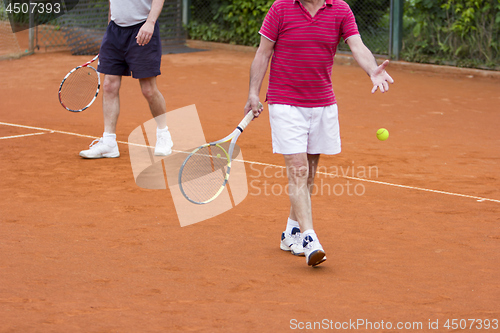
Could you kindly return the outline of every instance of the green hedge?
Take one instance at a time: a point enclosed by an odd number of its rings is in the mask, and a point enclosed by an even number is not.
[[[244,45],[258,46],[260,39],[258,32],[262,24],[263,20],[274,0],[191,0],[191,19],[187,27],[189,38],[208,41],[213,41]],[[371,45],[375,52],[387,53],[388,44],[388,11],[391,0],[346,0],[356,14],[357,23],[363,34],[377,40]]]
[[[406,61],[454,65],[457,66],[496,69],[500,69],[500,0],[405,0],[404,33],[402,57]],[[258,32],[265,16],[274,0],[193,0],[191,9],[192,17],[187,27],[189,38],[210,41],[257,46],[260,39]],[[387,54],[389,31],[389,8],[390,0],[346,0],[353,10],[365,44],[375,53]],[[344,45],[340,45],[342,50],[349,49]]]
[[[443,64],[466,67],[487,68],[500,69],[500,0],[407,0],[405,11],[405,34],[402,56],[407,61]]]
[[[260,39],[258,32],[262,24],[264,18],[273,2],[273,0],[230,0],[225,1],[215,0],[211,1],[201,0],[192,0],[191,10],[193,14],[190,22],[187,27],[187,30],[190,38],[208,41],[213,41],[244,45],[258,46]]]

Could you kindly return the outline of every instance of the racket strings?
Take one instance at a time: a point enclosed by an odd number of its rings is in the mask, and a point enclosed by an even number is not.
[[[182,170],[180,182],[185,195],[190,199],[198,203],[203,203],[213,198],[220,190],[223,187],[227,172],[228,162],[225,150],[218,146],[211,146],[202,148],[189,157],[186,161]]]
[[[80,110],[89,105],[95,96],[99,86],[99,79],[97,71],[90,67],[80,67],[68,76],[62,86],[60,95],[62,104],[72,110]]]

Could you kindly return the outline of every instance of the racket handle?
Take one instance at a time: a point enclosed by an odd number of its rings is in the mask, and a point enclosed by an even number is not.
[[[81,67],[85,67],[89,65],[96,60],[98,60],[96,59],[100,56],[99,55],[98,53],[94,58],[81,66]]]
[[[254,118],[254,115],[252,110],[250,110],[243,119],[240,123],[237,128],[242,132]],[[259,102],[259,109],[263,107],[262,103]]]

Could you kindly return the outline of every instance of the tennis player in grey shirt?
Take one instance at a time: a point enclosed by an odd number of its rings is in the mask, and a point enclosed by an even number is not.
[[[110,7],[108,15],[109,24],[102,41],[100,49],[98,71],[104,75],[103,86],[103,98],[104,132],[101,138],[92,142],[88,150],[81,151],[80,156],[84,158],[114,158],[120,156],[116,138],[116,129],[120,108],[119,93],[123,76],[131,76],[139,81],[142,93],[149,105],[150,110],[157,123],[157,139],[155,149],[155,156],[166,156],[171,154],[173,145],[166,121],[166,107],[164,98],[157,86],[156,79],[161,73],[160,69],[162,52],[159,25],[157,20],[163,8],[164,0],[110,0]]]

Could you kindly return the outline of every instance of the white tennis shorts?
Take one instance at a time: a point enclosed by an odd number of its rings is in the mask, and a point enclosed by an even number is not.
[[[315,107],[311,108],[277,104],[269,104],[269,111],[272,134],[272,138],[273,152],[281,154],[294,154],[298,153],[319,154],[326,154],[333,155],[341,152],[341,145],[338,116],[338,109],[336,104],[324,107]]]

